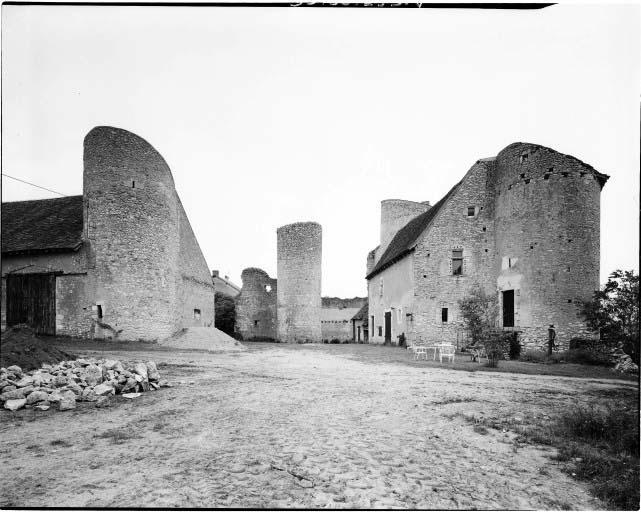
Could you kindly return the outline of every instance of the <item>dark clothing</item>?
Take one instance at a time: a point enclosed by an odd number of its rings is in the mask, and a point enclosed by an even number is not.
[[[552,355],[552,352],[555,345],[554,341],[555,341],[556,336],[556,332],[554,328],[551,326],[548,330],[548,355]]]

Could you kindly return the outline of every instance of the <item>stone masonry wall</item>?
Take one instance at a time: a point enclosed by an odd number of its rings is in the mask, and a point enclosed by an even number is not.
[[[176,201],[179,211],[180,249],[178,259],[178,268],[181,278],[176,282],[181,286],[176,295],[179,301],[178,311],[182,314],[177,320],[178,327],[201,326],[209,327],[214,325],[215,315],[215,290],[209,272],[207,263],[202,253],[192,229],[181,201],[176,194]]]
[[[245,268],[241,274],[242,284],[241,292],[236,299],[236,330],[244,340],[264,339],[273,340],[277,339],[277,280],[270,278],[266,272],[257,268]]]
[[[567,349],[572,336],[593,337],[598,333],[590,332],[578,314],[581,301],[590,299],[593,292],[599,288],[600,238],[600,184],[592,169],[575,158],[538,145],[515,143],[502,150],[497,157],[495,189],[497,194],[496,223],[497,249],[495,266],[500,269],[497,281],[498,291],[515,289],[515,329],[521,332],[521,343],[528,348],[546,347],[548,337],[547,326],[554,323],[557,333],[556,343],[560,349]]]
[[[380,245],[380,247],[377,251],[377,256],[381,257],[398,231],[403,227],[411,220],[417,216],[427,211],[430,207],[429,202],[422,203],[398,199],[388,199],[381,201]]]
[[[321,226],[313,222],[301,222],[280,227],[277,231],[277,268],[279,285],[277,295],[278,339],[282,342],[292,343],[301,342],[320,342],[322,338],[320,317],[321,301],[321,278],[322,232]]]
[[[495,293],[495,254],[492,191],[489,180],[489,171],[493,163],[479,161],[467,173],[458,189],[442,207],[436,216],[431,226],[418,242],[414,254],[414,295],[415,307],[409,327],[408,341],[442,342],[461,343],[464,332],[457,301],[467,296],[472,286],[479,285],[488,293]],[[454,250],[463,250],[463,269],[461,275],[452,275],[452,254]],[[443,308],[447,308],[447,322],[443,321]],[[469,207],[474,207],[474,216],[468,216]]]

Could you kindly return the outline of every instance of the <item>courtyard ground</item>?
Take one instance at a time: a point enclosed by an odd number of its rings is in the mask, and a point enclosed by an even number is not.
[[[289,507],[473,509],[597,509],[606,507],[589,493],[585,484],[570,477],[554,459],[555,448],[519,443],[513,425],[550,422],[556,412],[582,404],[598,404],[615,396],[634,397],[638,391],[637,382],[597,372],[592,378],[576,370],[576,377],[483,371],[483,367],[458,361],[459,372],[437,362],[412,361],[408,353],[398,348],[361,345],[310,345],[246,344],[248,351],[236,353],[171,350],[155,346],[64,342],[60,348],[78,355],[157,361],[162,375],[176,386],[145,394],[132,401],[117,396],[111,408],[99,409],[82,402],[76,410],[66,412],[26,410],[0,412],[0,506],[57,507]],[[488,424],[504,424],[506,428],[478,428]]]

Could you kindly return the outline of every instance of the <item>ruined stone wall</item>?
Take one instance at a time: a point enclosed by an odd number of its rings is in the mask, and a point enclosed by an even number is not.
[[[236,299],[236,331],[241,335],[243,340],[266,339],[273,340],[277,338],[277,280],[270,278],[266,272],[257,268],[245,268],[241,274],[242,284],[241,292]]]
[[[84,148],[84,215],[88,255],[89,289],[94,291],[93,303],[101,306],[103,318],[98,322],[94,335],[98,337],[116,337],[122,339],[159,339],[171,335],[178,327],[179,295],[181,275],[178,271],[179,239],[179,213],[173,179],[165,161],[151,145],[136,135],[121,129],[109,127],[96,127],[86,136]]]
[[[56,277],[56,333],[60,335],[73,336],[88,336],[91,331],[91,301],[87,300],[85,292],[86,276],[86,256],[84,247],[75,252],[37,254],[29,255],[3,256],[2,261],[2,290],[1,313],[1,327],[3,331],[6,327],[6,277],[8,273],[22,273],[20,274],[51,272],[62,273]]]
[[[176,280],[179,287],[176,295],[179,301],[178,311],[180,315],[177,321],[179,327],[200,326],[210,327],[214,325],[215,317],[215,292],[207,264],[192,229],[181,201],[176,194],[176,201],[179,211],[179,224],[180,246],[178,258],[178,270],[181,278]]]
[[[277,297],[278,337],[281,342],[293,343],[300,342],[320,342],[322,338],[320,317],[321,301],[321,278],[322,232],[321,226],[313,222],[302,222],[284,226],[277,229],[278,279],[279,283]]]
[[[471,288],[477,284],[488,293],[494,294],[496,279],[494,238],[495,234],[491,174],[492,162],[479,161],[470,169],[457,189],[436,215],[431,226],[418,242],[414,254],[414,295],[415,307],[408,326],[408,341],[443,342],[459,343],[465,332],[457,302],[468,295]],[[453,275],[452,258],[454,250],[463,250],[463,269],[461,275]],[[443,308],[447,308],[447,322],[443,321]],[[468,215],[468,208],[474,208],[474,216]]]
[[[521,331],[521,341],[528,348],[545,347],[548,336],[547,329],[549,324],[554,324],[557,332],[557,343],[560,349],[568,348],[570,338],[577,336],[588,337],[597,335],[590,332],[578,314],[580,301],[590,299],[593,292],[599,288],[600,230],[600,195],[601,185],[592,169],[575,158],[538,145],[515,143],[502,150],[497,157],[496,178],[496,268],[500,269],[496,285],[498,290],[515,290],[515,329]]]
[[[388,199],[381,201],[380,245],[380,247],[377,251],[377,257],[381,257],[398,231],[403,227],[411,220],[417,216],[427,211],[430,207],[429,202],[422,203],[398,199]]]

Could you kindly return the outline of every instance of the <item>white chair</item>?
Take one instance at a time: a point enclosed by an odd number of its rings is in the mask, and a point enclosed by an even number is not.
[[[414,359],[416,360],[420,359],[420,356],[423,355],[424,359],[427,360],[427,346],[423,344],[413,344],[411,347],[412,350],[414,355]]]
[[[442,363],[444,358],[450,358],[450,362],[454,362],[455,354],[455,349],[454,345],[450,344],[443,344],[439,346],[439,355],[440,363]]]

